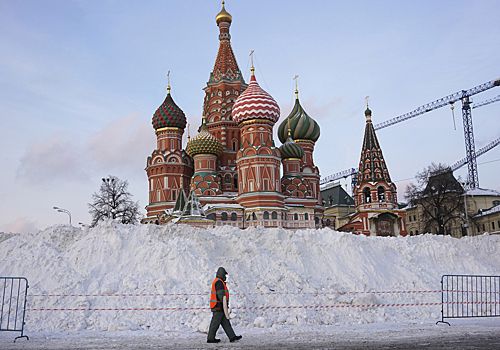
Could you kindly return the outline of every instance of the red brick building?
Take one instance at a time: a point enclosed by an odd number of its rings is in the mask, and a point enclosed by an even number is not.
[[[184,114],[171,98],[169,86],[166,99],[153,116],[153,124],[157,137],[157,148],[148,159],[146,169],[149,182],[149,201],[145,223],[189,222],[186,211],[179,208],[185,201],[186,193],[190,192],[189,198],[200,203],[203,210],[196,209],[199,214],[213,221],[213,225],[230,225],[241,228],[252,226],[296,228],[323,227],[323,209],[319,187],[320,173],[313,160],[314,146],[320,135],[320,126],[302,109],[297,96],[294,108],[278,129],[278,136],[283,145],[277,148],[273,138],[273,128],[281,116],[277,101],[259,86],[253,67],[250,84],[245,83],[231,46],[230,26],[233,18],[225,10],[223,2],[222,10],[216,17],[220,43],[214,67],[204,92],[202,125],[198,134],[189,140],[185,150],[182,146],[182,136],[187,122]],[[200,222],[205,228],[207,220],[193,220],[193,226]],[[281,168],[282,163],[285,168],[281,177]],[[198,218],[198,214],[190,216]]]

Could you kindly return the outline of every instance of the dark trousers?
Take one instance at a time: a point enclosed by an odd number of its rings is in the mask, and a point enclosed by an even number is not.
[[[223,312],[213,312],[213,314],[209,329],[208,336],[207,340],[214,340],[216,335],[216,332],[221,324],[225,332],[229,339],[231,339],[235,337],[236,336],[234,332],[230,322],[226,317]]]

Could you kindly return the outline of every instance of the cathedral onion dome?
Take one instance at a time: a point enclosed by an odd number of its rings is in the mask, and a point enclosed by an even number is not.
[[[224,0],[222,3],[222,9],[217,15],[215,19],[218,26],[221,22],[226,22],[231,23],[232,21],[232,17],[225,9],[224,4]]]
[[[170,94],[170,86],[167,89],[167,95],[163,103],[161,104],[153,115],[152,123],[155,130],[167,127],[173,127],[183,129],[185,129],[187,121],[184,113],[175,103],[172,98]]]
[[[300,104],[298,97],[298,91],[296,91],[296,99],[294,107],[289,115],[280,125],[277,132],[279,140],[283,143],[286,142],[288,129],[288,120],[291,131],[291,136],[293,140],[307,140],[315,142],[319,139],[320,133],[320,128],[316,121],[310,117],[309,117]]]
[[[287,140],[282,146],[279,147],[281,155],[282,160],[293,158],[298,159],[302,159],[304,152],[303,148],[300,145],[293,141],[289,133]]]
[[[248,120],[259,119],[266,119],[270,121],[274,124],[279,120],[280,114],[280,110],[278,105],[271,95],[270,95],[260,87],[256,80],[252,66],[252,74],[250,83],[243,93],[238,97],[233,106],[232,115],[234,121],[238,124]]]
[[[188,143],[186,148],[186,152],[192,157],[199,154],[213,154],[217,156],[222,155],[223,148],[221,142],[214,136],[210,133],[204,119],[202,126],[198,135],[190,139]]]

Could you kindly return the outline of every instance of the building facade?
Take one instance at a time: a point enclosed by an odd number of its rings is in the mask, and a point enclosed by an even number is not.
[[[192,225],[229,225],[241,228],[252,226],[295,228],[323,227],[323,207],[319,188],[320,174],[319,169],[314,163],[314,146],[320,135],[319,125],[307,115],[300,104],[297,90],[295,106],[278,128],[278,136],[283,146],[276,146],[273,136],[273,129],[280,117],[280,110],[276,100],[258,85],[253,66],[251,70],[251,81],[247,84],[244,80],[231,46],[230,28],[233,18],[225,9],[223,3],[221,12],[216,17],[216,23],[219,29],[219,47],[215,64],[204,92],[201,126],[197,135],[189,139],[186,148],[182,148],[182,136],[187,122],[184,114],[173,100],[168,86],[166,99],[153,116],[153,125],[157,138],[157,148],[147,160],[146,171],[149,183],[149,202],[144,223],[157,223],[180,222],[191,224],[185,217],[196,218]],[[197,210],[195,215],[179,208],[188,196],[193,203],[199,202],[203,210]]]
[[[405,222],[405,211],[400,209],[397,200],[397,192],[395,184],[392,182],[372,122],[372,113],[368,106],[365,112],[366,124],[364,138],[359,165],[359,171],[357,181],[353,191],[354,198],[355,212],[350,218],[348,223],[338,229],[341,231],[351,232],[357,234],[364,234],[368,236],[406,236],[407,232]]]

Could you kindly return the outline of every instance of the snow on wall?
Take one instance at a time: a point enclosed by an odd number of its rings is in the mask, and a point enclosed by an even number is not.
[[[132,226],[108,222],[91,229],[82,229],[65,225],[52,226],[35,234],[0,234],[0,276],[21,276],[29,278],[28,309],[71,308],[81,309],[164,308],[207,308],[211,283],[219,266],[224,266],[229,273],[228,280],[232,322],[237,327],[271,327],[275,325],[296,325],[369,323],[428,318],[440,319],[440,306],[376,307],[348,307],[356,304],[440,303],[440,293],[365,293],[397,291],[436,291],[440,289],[440,279],[442,274],[467,274],[500,275],[500,235],[488,235],[458,239],[445,236],[424,235],[413,237],[369,237],[333,231],[329,229],[292,231],[281,229],[250,228],[243,230],[227,226],[207,230],[178,225],[159,226],[153,225]],[[29,331],[60,330],[133,330],[138,329],[207,331],[211,315],[210,310],[102,311],[48,311],[28,310],[25,330]],[[246,307],[328,306],[341,305],[346,307],[319,309],[240,309]],[[51,296],[47,295],[84,295],[80,296]]]

